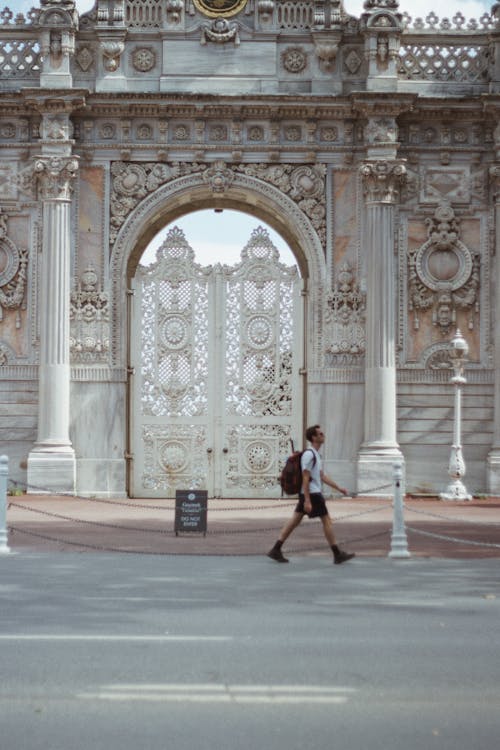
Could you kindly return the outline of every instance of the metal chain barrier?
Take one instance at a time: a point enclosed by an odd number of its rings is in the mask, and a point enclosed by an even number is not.
[[[407,530],[420,535],[425,536],[463,545],[468,545],[489,548],[496,548],[500,549],[500,544],[489,542],[482,542],[475,540],[464,539],[460,538],[417,529],[406,526]],[[405,509],[416,514],[427,516],[440,519],[450,523],[456,522],[481,526],[498,526],[500,524],[493,522],[482,521],[460,518],[459,519],[432,512],[414,508],[406,504],[404,504]]]
[[[451,542],[469,546],[469,545],[483,547],[500,549],[500,544],[481,542],[438,534],[417,529],[406,526],[407,530],[413,533],[429,537]]]
[[[500,524],[499,522],[482,521],[472,520],[464,518],[455,518],[450,516],[446,516],[428,511],[421,510],[417,509],[405,504],[404,507],[407,510],[414,513],[431,517],[437,518],[441,520],[457,522],[464,523],[469,523],[474,525],[487,526],[499,526]]]
[[[47,517],[80,524],[123,531],[158,534],[169,537],[174,537],[175,533],[173,529],[149,528],[90,520],[35,508],[26,504],[11,500],[8,506]],[[140,551],[69,540],[20,528],[14,525],[8,525],[10,531],[55,543],[106,552],[119,552],[143,554],[171,555],[184,553],[163,551]],[[65,492],[55,492],[45,487],[30,486],[30,490],[35,490],[46,496],[55,495],[80,502],[99,503],[127,508],[166,511],[175,510],[174,498],[168,505],[156,505],[143,503],[125,502],[118,500],[80,496]],[[210,512],[225,511],[248,511],[275,510],[277,501],[280,509],[295,507],[298,500],[294,498],[292,502],[283,502],[283,498],[271,498],[267,505],[242,505],[236,504],[220,507],[210,507]],[[277,532],[281,529],[281,525],[257,528],[207,530],[207,535],[260,534]],[[387,509],[391,505],[384,505],[379,507],[335,517],[335,521],[340,521],[374,513]],[[388,530],[363,537],[345,540],[346,543],[357,542],[389,534]],[[366,493],[389,489],[392,484],[384,484],[366,491]],[[302,552],[325,548],[324,544],[312,547],[300,548]],[[15,490],[20,487],[20,481],[10,480],[10,487]],[[185,554],[213,555],[213,552],[189,552]],[[238,555],[261,554],[261,551],[248,553],[238,551]],[[235,553],[219,552],[217,554],[228,555]],[[358,495],[354,494],[349,497],[354,498]]]
[[[172,538],[175,534],[173,528],[150,528],[84,519],[36,508],[10,500],[8,507],[12,507],[51,518],[79,524],[122,531],[161,535]],[[222,551],[212,552],[147,551],[105,546],[88,542],[78,542],[22,529],[17,526],[9,525],[10,531],[59,544],[106,552],[165,555],[185,554],[208,555],[214,554],[229,555],[235,554]],[[54,495],[81,502],[92,503],[101,503],[112,506],[121,506],[125,508],[165,511],[172,512],[175,508],[175,499],[166,498],[170,502],[165,505],[157,505],[110,499],[80,496],[65,492],[53,492],[49,488],[29,487],[45,495]],[[230,512],[245,511],[263,511],[295,507],[297,500],[282,502],[290,498],[270,498],[266,505],[241,505],[237,503],[220,507],[212,503],[209,509],[210,513],[222,511]],[[462,545],[500,549],[500,544],[467,539],[406,527],[408,531],[420,535]],[[468,523],[479,526],[498,526],[500,523],[449,517],[442,514],[416,508],[404,502],[403,506],[406,511],[448,522]],[[206,535],[215,536],[226,535],[265,534],[279,531],[282,524],[258,528],[236,528],[207,530]],[[335,523],[380,512],[391,507],[391,503],[368,509],[334,516]],[[347,544],[365,541],[390,534],[390,529],[360,537],[342,540]],[[393,489],[393,484],[384,484],[367,490],[362,494],[353,493],[350,497],[369,497],[372,493]],[[290,552],[304,552],[324,549],[324,542],[320,545],[297,548],[290,547]],[[11,479],[10,486],[14,490],[20,487],[19,482]],[[238,555],[250,555],[261,554],[261,550],[254,552],[238,552]]]

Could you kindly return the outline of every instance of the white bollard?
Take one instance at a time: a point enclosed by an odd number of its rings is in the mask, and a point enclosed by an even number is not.
[[[7,516],[7,488],[8,466],[8,457],[3,454],[0,458],[0,554],[6,554],[10,553],[10,549],[8,545]]]
[[[403,495],[402,491],[403,477],[402,465],[399,462],[393,465],[394,475],[393,524],[391,543],[391,549],[388,556],[392,558],[408,558],[411,556],[408,549],[403,510]]]

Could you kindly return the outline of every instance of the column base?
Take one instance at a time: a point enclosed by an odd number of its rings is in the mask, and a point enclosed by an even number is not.
[[[358,456],[357,467],[357,494],[362,495],[386,497],[392,495],[394,484],[394,464],[399,462],[404,468],[404,458],[399,448],[374,448],[362,448]]]
[[[489,454],[487,460],[487,485],[488,493],[496,496],[500,496],[500,449],[493,449]]]
[[[76,463],[74,451],[70,446],[58,449],[50,449],[39,447],[35,447],[28,456],[27,479],[27,493],[32,494],[76,494]]]

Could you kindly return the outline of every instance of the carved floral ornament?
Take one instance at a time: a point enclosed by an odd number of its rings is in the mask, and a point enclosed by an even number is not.
[[[479,253],[473,253],[459,239],[459,222],[455,217],[454,209],[448,203],[441,203],[436,209],[433,218],[426,221],[428,228],[428,239],[420,248],[408,251],[409,309],[414,314],[413,326],[417,331],[420,326],[420,314],[426,311],[432,311],[432,324],[437,327],[443,336],[448,336],[452,328],[456,327],[457,309],[468,312],[468,329],[473,330],[475,314],[479,312],[480,260]]]
[[[327,299],[327,309],[325,317],[325,321],[329,343],[326,350],[326,366],[349,365],[358,363],[363,359],[365,348],[366,293],[362,291],[351,266],[348,262],[344,261],[341,265],[333,288]]]
[[[283,66],[289,73],[299,73],[305,70],[307,66],[307,55],[304,49],[300,47],[287,47],[282,53],[281,58]]]
[[[135,70],[142,73],[151,71],[156,66],[156,54],[155,50],[149,47],[139,47],[134,49],[131,55],[131,61]]]
[[[144,163],[114,162],[111,168],[112,181],[110,239],[113,243],[122,224],[131,212],[141,200],[161,186],[179,177],[199,173],[201,181],[205,182],[212,192],[222,194],[229,189],[239,173],[273,185],[290,197],[309,218],[323,244],[326,240],[326,219],[325,186],[326,166],[317,164],[309,166],[280,165],[272,166],[261,164],[226,165],[224,161],[219,160],[210,165],[195,163]]]
[[[21,328],[21,319],[20,312],[24,305],[24,298],[26,286],[28,258],[28,249],[19,250],[11,239],[7,236],[8,230],[7,226],[8,216],[0,210],[0,323],[3,319],[5,310],[16,310],[16,329]],[[6,362],[5,349],[3,358]]]
[[[73,362],[92,362],[104,360],[105,356],[109,349],[109,320],[108,297],[102,290],[99,284],[99,279],[94,267],[90,264],[83,273],[70,299],[70,317],[72,329],[70,340],[70,349]]]
[[[231,22],[224,18],[214,18],[211,24],[204,24],[202,28],[201,35],[200,44],[204,46],[208,42],[212,42],[218,44],[224,44],[229,42],[233,42],[234,46],[239,46],[240,42],[239,31],[239,25],[235,22]]]

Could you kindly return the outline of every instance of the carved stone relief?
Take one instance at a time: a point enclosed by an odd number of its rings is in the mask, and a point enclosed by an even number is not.
[[[151,71],[156,66],[156,53],[151,47],[139,47],[134,49],[131,55],[131,61],[134,69],[137,71],[142,73]]]
[[[99,284],[97,274],[93,266],[89,265],[82,275],[75,290],[71,293],[70,304],[70,314],[71,326],[70,349],[72,361],[80,363],[94,363],[106,361],[109,348],[109,320],[108,297]]]
[[[114,162],[111,169],[112,179],[110,237],[111,244],[115,242],[118,231],[125,219],[140,201],[159,187],[178,177],[196,173],[203,173],[203,178],[214,192],[223,192],[231,184],[234,173],[244,173],[276,186],[284,193],[290,196],[309,218],[324,245],[326,238],[325,180],[326,170],[325,165],[303,166],[286,165],[272,166],[257,164],[245,164],[228,167],[222,160],[211,165],[195,163],[142,163]]]
[[[459,238],[459,223],[451,206],[442,202],[437,208],[432,219],[427,219],[428,240],[418,248],[408,252],[408,279],[409,309],[412,316],[414,331],[420,328],[420,315],[425,311],[431,311],[433,324],[443,337],[448,336],[457,322],[457,310],[464,310],[467,315],[467,324],[470,331],[474,328],[475,319],[479,312],[480,255],[470,250]]]
[[[350,264],[346,260],[340,267],[338,275],[332,290],[326,300],[327,309],[325,317],[325,338],[327,342],[325,362],[326,366],[340,366],[362,364],[365,351],[365,331],[366,295],[361,289]]]
[[[236,46],[240,46],[239,28],[238,24],[221,17],[217,17],[209,24],[204,24],[202,28],[200,42],[202,46],[210,42],[218,44],[223,44],[231,42]]]
[[[306,69],[307,65],[307,55],[304,49],[300,47],[289,47],[283,51],[281,56],[282,64],[285,70],[290,73],[300,73]]]
[[[27,274],[28,256],[28,249],[19,250],[14,243],[7,235],[7,215],[0,211],[0,323],[3,319],[5,310],[16,310],[16,321],[15,325],[18,330],[21,326],[21,317],[20,312],[24,307]]]

